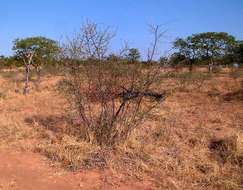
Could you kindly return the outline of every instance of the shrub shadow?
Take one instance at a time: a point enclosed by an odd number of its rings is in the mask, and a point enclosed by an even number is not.
[[[71,136],[76,137],[81,140],[82,139],[83,141],[86,137],[85,134],[84,129],[82,126],[82,124],[78,119],[72,118],[68,116],[64,115],[50,115],[46,116],[40,115],[36,115],[34,116],[25,118],[25,120],[24,120],[26,124],[34,126],[38,128],[39,129],[43,129],[49,131],[58,136],[61,135],[67,135]]]
[[[228,101],[243,101],[243,89],[233,92],[228,93],[223,96],[223,100]]]
[[[69,124],[72,124],[71,119],[66,116],[60,115],[52,115],[46,116],[36,115],[34,116],[25,118],[24,122],[30,125],[38,124],[35,126],[41,127],[48,130],[52,131],[55,133],[65,133],[66,129]]]

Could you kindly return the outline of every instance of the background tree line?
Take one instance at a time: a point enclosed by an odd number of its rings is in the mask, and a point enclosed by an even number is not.
[[[154,60],[154,56],[156,47],[159,42],[159,38],[163,36],[164,32],[158,31],[160,26],[149,26],[153,29],[153,33],[155,40],[151,48],[148,52],[148,60],[142,61],[140,52],[138,48],[131,47],[126,47],[118,53],[111,53],[107,55],[107,51],[103,49],[97,50],[97,47],[103,42],[92,42],[93,46],[85,50],[88,57],[82,57],[83,61],[89,59],[99,59],[105,61],[120,61],[126,63],[157,63],[163,66],[188,66],[191,71],[194,65],[229,65],[237,62],[240,66],[243,62],[243,41],[239,41],[233,36],[227,33],[221,32],[209,32],[194,34],[185,38],[177,38],[173,43],[173,53],[169,56],[160,57],[158,60]],[[13,47],[14,55],[8,57],[0,56],[0,67],[19,67],[24,66],[24,61],[30,52],[35,52],[32,62],[35,62],[35,67],[37,68],[41,65],[54,65],[62,63],[60,59],[60,50],[63,49],[58,42],[48,38],[38,36],[36,37],[32,37],[14,40]],[[97,25],[92,25],[92,23],[88,23],[87,31],[82,31],[91,37],[96,30]],[[104,42],[114,37],[113,33],[104,33],[99,36]],[[89,43],[90,38],[88,37],[85,43]],[[73,51],[79,51],[74,47]],[[81,37],[78,35],[76,40]],[[107,27],[105,31],[109,31]],[[88,32],[92,32],[89,35]]]
[[[178,51],[171,56],[171,60],[173,64],[178,64],[182,62],[188,63],[191,71],[194,64],[208,64],[210,69],[214,65],[226,65],[234,63],[243,63],[242,54],[243,56],[242,48],[243,44],[242,41],[237,41],[234,36],[228,34],[223,32],[207,32],[205,33],[194,34],[185,38],[186,39],[180,38],[176,39],[173,45],[174,49]]]

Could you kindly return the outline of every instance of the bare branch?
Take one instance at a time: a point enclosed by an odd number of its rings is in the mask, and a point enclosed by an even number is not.
[[[107,53],[112,39],[114,38],[115,34],[111,29],[110,27],[102,27],[96,23],[87,20],[82,26],[78,34],[74,35],[75,36],[71,38],[67,37],[67,41],[65,45],[64,43],[63,49],[64,53],[62,54],[66,56],[66,58],[78,60],[83,60],[91,58],[92,59],[102,60],[105,56]]]
[[[149,24],[149,32],[153,35],[153,39],[154,37],[152,44],[151,42],[151,46],[148,50],[147,59],[148,63],[151,63],[153,59],[157,49],[158,43],[160,42],[167,30],[162,31],[162,25],[159,25]]]
[[[119,54],[120,57],[125,57],[123,56],[127,55],[128,51],[130,50],[130,46],[128,41],[124,41],[123,44],[122,48],[120,49]]]

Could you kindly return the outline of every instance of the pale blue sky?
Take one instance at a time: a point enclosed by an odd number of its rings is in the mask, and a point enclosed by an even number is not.
[[[42,35],[56,40],[60,40],[62,36],[70,35],[79,29],[81,23],[87,19],[114,27],[118,34],[112,44],[113,49],[117,49],[123,40],[129,41],[131,46],[139,48],[143,54],[148,46],[149,37],[147,27],[148,23],[165,24],[164,26],[168,31],[166,36],[160,45],[160,52],[163,56],[170,49],[171,43],[176,37],[184,37],[193,33],[212,31],[220,31],[227,32],[237,37],[237,39],[243,39],[243,0],[1,0],[0,5],[0,54],[11,55],[12,41],[17,38]]]

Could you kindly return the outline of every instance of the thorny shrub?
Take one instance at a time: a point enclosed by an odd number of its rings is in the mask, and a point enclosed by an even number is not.
[[[164,98],[164,93],[155,93],[159,69],[155,66],[146,67],[146,66],[139,64],[130,65],[111,62],[97,61],[88,61],[81,63],[77,61],[76,63],[72,63],[72,66],[69,73],[61,84],[61,89],[65,94],[70,103],[70,107],[76,118],[76,125],[72,127],[75,131],[75,135],[80,135],[80,137],[84,137],[87,141],[101,145],[112,146],[124,142],[135,128],[141,124],[152,109],[153,110]]]

